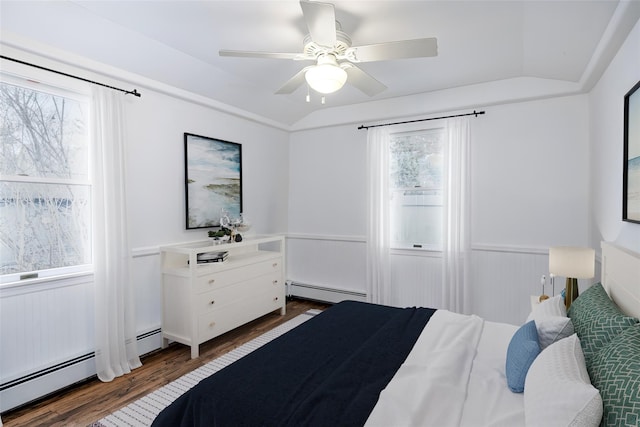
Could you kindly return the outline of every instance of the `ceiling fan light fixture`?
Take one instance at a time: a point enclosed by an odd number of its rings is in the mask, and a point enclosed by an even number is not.
[[[334,55],[327,54],[319,57],[317,65],[310,67],[305,74],[305,79],[311,88],[320,93],[327,94],[335,92],[343,87],[347,79],[347,72],[339,66]]]

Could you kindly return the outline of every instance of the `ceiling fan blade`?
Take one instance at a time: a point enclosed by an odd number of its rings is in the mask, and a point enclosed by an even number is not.
[[[350,61],[359,62],[367,62],[388,60],[409,58],[430,57],[437,55],[437,38],[424,38],[419,39],[399,41],[368,45],[352,47],[347,50],[346,54]]]
[[[305,74],[309,67],[305,67],[297,73],[290,79],[275,93],[278,94],[288,94],[292,93],[299,87],[305,83]]]
[[[383,84],[359,68],[352,64],[345,64],[344,68],[347,73],[347,82],[369,96],[374,96],[382,92],[388,88]]]
[[[268,52],[248,51],[226,50],[220,50],[219,53],[220,56],[238,57],[257,58],[285,59],[306,59],[303,54],[297,53],[284,53]]]
[[[300,0],[300,3],[306,24],[312,39],[316,44],[326,47],[333,48],[336,43],[336,22],[334,5],[329,3],[324,3],[304,0]]]

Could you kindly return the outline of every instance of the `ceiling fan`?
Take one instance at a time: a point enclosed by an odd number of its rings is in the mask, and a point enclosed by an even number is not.
[[[311,88],[320,93],[325,94],[337,91],[347,82],[369,96],[374,96],[385,90],[386,86],[354,64],[358,63],[408,58],[431,57],[437,55],[437,38],[427,38],[398,41],[359,46],[351,46],[351,40],[347,34],[342,31],[339,23],[335,18],[335,9],[333,4],[304,0],[299,1],[309,33],[303,39],[303,53],[285,53],[227,50],[219,50],[220,56],[300,60],[305,61],[313,61],[317,63],[303,68],[283,85],[275,94],[290,94],[306,82]]]

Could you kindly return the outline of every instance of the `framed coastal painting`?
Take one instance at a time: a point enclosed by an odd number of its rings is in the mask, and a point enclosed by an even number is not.
[[[219,226],[222,212],[225,211],[231,217],[239,217],[242,210],[242,144],[192,134],[184,133],[185,169],[186,229],[192,229],[214,227]]]
[[[623,186],[623,220],[640,224],[640,81],[624,96],[624,143]]]

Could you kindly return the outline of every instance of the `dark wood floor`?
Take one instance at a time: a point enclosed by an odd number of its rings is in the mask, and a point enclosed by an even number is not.
[[[287,314],[281,317],[278,312],[272,313],[205,343],[200,346],[200,358],[190,360],[190,347],[173,343],[166,349],[154,352],[142,358],[143,366],[135,370],[130,374],[118,378],[107,384],[94,379],[72,387],[31,405],[11,411],[2,414],[2,421],[5,427],[20,426],[85,426],[161,387],[200,366],[235,348],[309,309],[325,309],[327,304],[301,300],[292,300],[287,303]]]

